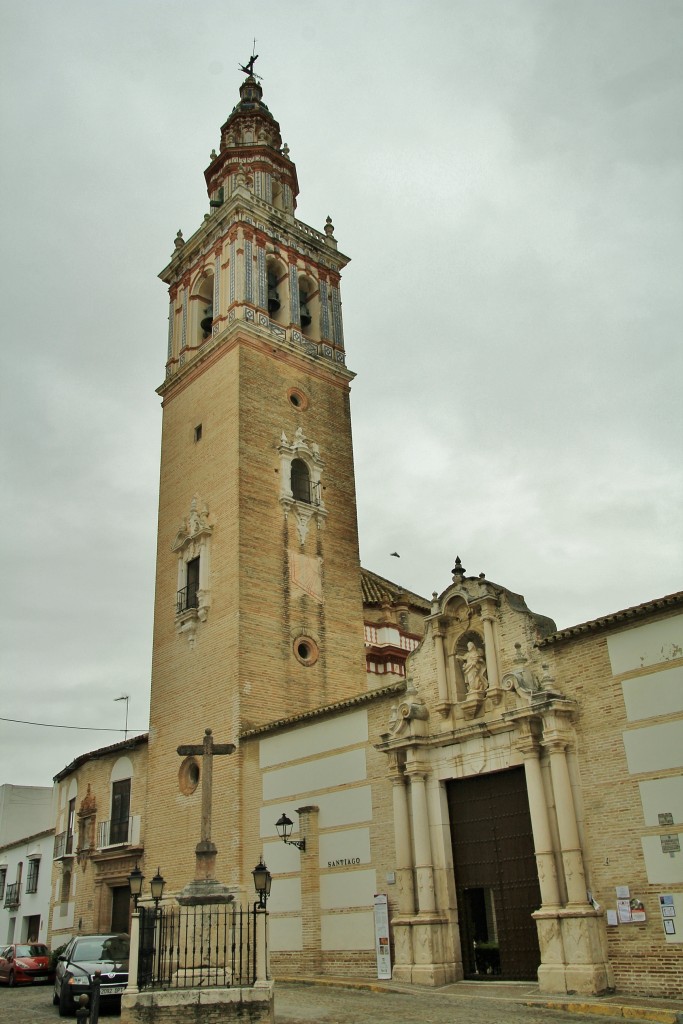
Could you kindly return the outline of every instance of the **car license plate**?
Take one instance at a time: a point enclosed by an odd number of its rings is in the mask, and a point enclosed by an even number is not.
[[[126,991],[126,985],[116,985],[114,986],[101,986],[101,991],[102,995],[110,995],[121,994]]]
[[[47,982],[48,979],[47,975],[37,975],[39,976],[35,976],[34,980],[37,982]]]

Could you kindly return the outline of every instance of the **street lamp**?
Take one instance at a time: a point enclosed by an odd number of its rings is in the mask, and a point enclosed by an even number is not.
[[[155,876],[151,879],[150,884],[151,894],[155,904],[155,911],[158,910],[159,903],[163,896],[163,892],[165,884],[165,880],[160,873],[160,868],[158,868]]]
[[[136,862],[135,868],[131,872],[128,879],[130,891],[130,893],[134,901],[135,911],[137,912],[139,899],[142,893],[142,889],[144,880],[144,876]]]
[[[293,822],[284,812],[276,823],[276,828],[279,836],[285,844],[294,846],[305,853],[306,845],[305,837],[300,840],[289,840],[293,827]]]
[[[266,909],[266,904],[271,890],[272,876],[261,856],[259,862],[252,872],[256,891],[259,897],[259,902],[255,905],[260,909]]]

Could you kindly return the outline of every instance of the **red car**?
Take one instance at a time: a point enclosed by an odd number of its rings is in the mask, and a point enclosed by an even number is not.
[[[23,983],[51,983],[54,979],[54,969],[50,965],[49,951],[46,945],[38,943],[12,944],[0,949],[0,982],[5,982],[10,986]]]

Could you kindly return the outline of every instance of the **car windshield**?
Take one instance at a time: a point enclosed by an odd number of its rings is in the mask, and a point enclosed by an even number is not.
[[[80,961],[105,961],[118,962],[128,959],[129,953],[129,941],[125,935],[100,938],[93,938],[85,939],[78,943],[73,951],[72,958],[76,963]]]
[[[47,956],[48,954],[47,946],[40,944],[23,944],[16,946],[16,957],[30,957]]]

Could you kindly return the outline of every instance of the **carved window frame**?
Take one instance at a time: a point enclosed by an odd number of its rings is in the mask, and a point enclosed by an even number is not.
[[[192,640],[199,622],[206,622],[211,602],[210,580],[211,540],[213,527],[209,522],[208,507],[200,501],[199,496],[195,495],[192,500],[188,517],[184,520],[172,546],[172,550],[177,554],[177,586],[175,616],[178,633],[189,632]],[[196,605],[192,607],[183,606],[178,597],[187,586],[188,564],[199,557],[199,583],[196,598]]]
[[[298,427],[290,443],[283,430],[277,450],[280,456],[280,490],[279,501],[283,508],[286,519],[291,512],[295,517],[300,543],[303,548],[311,520],[315,521],[318,529],[322,529],[327,513],[323,498],[322,476],[325,464],[320,454],[319,445],[305,437],[303,429]],[[296,500],[291,487],[292,464],[297,459],[307,466],[309,473],[311,501]]]

